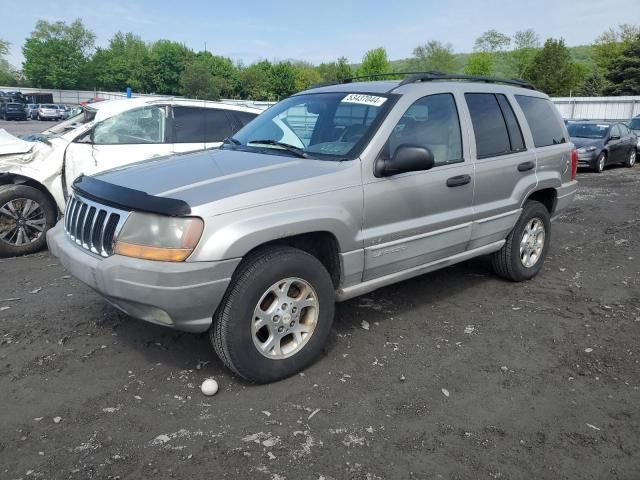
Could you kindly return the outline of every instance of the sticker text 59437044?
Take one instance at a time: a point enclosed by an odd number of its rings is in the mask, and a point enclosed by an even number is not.
[[[342,103],[352,103],[357,104],[368,105],[378,107],[384,104],[387,98],[378,96],[361,94],[349,94],[342,99]]]

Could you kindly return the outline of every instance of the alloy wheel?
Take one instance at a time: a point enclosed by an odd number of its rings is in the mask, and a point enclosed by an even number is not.
[[[299,352],[308,342],[313,334],[318,322],[319,306],[319,298],[314,288],[302,278],[290,277],[281,280],[270,286],[263,294],[255,307],[251,327],[251,332],[254,344],[258,351],[267,358],[274,359],[282,359],[290,357]]]
[[[24,246],[32,243],[39,239],[44,231],[46,223],[45,211],[39,203],[31,199],[23,198],[16,198],[5,203],[0,209],[0,241],[1,241],[13,246]]]
[[[534,217],[525,226],[520,244],[520,259],[524,267],[529,268],[533,267],[539,260],[544,248],[545,236],[545,228],[544,223],[540,218]]]

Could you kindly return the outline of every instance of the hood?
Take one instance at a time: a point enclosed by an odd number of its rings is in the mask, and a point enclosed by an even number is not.
[[[593,146],[597,148],[602,148],[603,139],[594,139],[578,137],[571,137],[571,141],[575,146],[577,148],[581,148]]]
[[[265,198],[275,201],[304,194],[312,194],[315,187],[319,191],[347,185],[348,176],[339,174],[355,162],[339,162],[298,158],[289,156],[223,149],[176,155],[142,162],[97,174],[97,179],[124,187],[145,192],[150,195],[182,200],[193,207],[235,197],[234,208],[263,203]],[[240,200],[239,196],[248,192],[252,193]],[[321,181],[314,181],[321,176],[328,176]],[[269,193],[260,193],[268,189]]]
[[[9,133],[5,129],[0,129],[0,155],[20,154],[30,152],[34,145],[34,142],[29,142],[21,139]]]

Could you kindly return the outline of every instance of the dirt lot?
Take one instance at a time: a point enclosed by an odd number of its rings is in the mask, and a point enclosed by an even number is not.
[[[216,358],[205,336],[184,334],[134,321],[105,304],[96,294],[68,276],[54,258],[45,253],[0,262],[0,479],[87,479],[192,478],[319,479],[437,478],[454,479],[637,479],[640,475],[640,209],[640,169],[609,168],[603,175],[580,173],[580,193],[573,207],[554,223],[551,252],[543,271],[534,281],[514,285],[492,276],[486,259],[479,259],[408,281],[339,305],[334,331],[324,357],[302,374],[276,384],[253,387],[231,376]],[[212,375],[222,386],[217,396],[206,398],[198,390],[202,380]]]

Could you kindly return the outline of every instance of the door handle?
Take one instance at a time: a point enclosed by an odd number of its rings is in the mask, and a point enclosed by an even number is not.
[[[518,171],[522,172],[526,171],[531,170],[534,168],[535,168],[535,162],[531,161],[527,161],[518,165]]]
[[[451,178],[447,179],[446,184],[449,187],[455,187],[464,185],[469,184],[471,180],[471,176],[469,175],[458,175],[460,176],[449,177]]]

